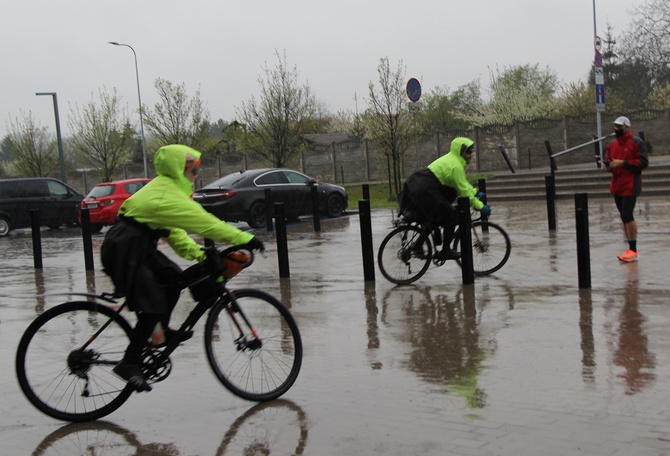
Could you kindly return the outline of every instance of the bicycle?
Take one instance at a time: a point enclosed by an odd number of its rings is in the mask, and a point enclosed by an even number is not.
[[[378,252],[378,264],[383,275],[391,282],[402,285],[413,283],[425,274],[432,262],[438,268],[446,262],[437,258],[437,246],[442,244],[440,227],[428,221],[419,219],[418,214],[412,210],[406,210],[394,222],[395,228],[383,239]],[[499,270],[508,261],[511,250],[511,243],[508,235],[501,226],[483,219],[481,215],[472,219],[471,224],[474,273],[477,276],[486,276]],[[459,251],[460,237],[460,226],[457,226],[453,240],[453,250]],[[459,258],[456,263],[462,265]]]
[[[190,286],[197,303],[177,331],[177,337],[169,339],[163,348],[148,342],[143,354],[142,370],[149,383],[164,381],[173,369],[170,356],[180,344],[181,335],[193,327],[207,311],[204,342],[207,360],[217,379],[232,393],[246,400],[264,402],[278,398],[288,391],[296,380],[302,364],[302,343],[297,324],[288,309],[274,297],[262,291],[250,288],[234,290],[228,289],[228,281],[255,260],[252,252],[242,252],[239,245],[220,251],[209,247],[208,260],[185,269],[179,276],[178,284],[182,289]],[[99,419],[118,409],[135,390],[112,372],[112,368],[120,361],[130,340],[131,325],[122,314],[128,302],[119,304],[112,294],[65,293],[86,298],[86,300],[65,302],[45,311],[28,326],[19,343],[16,358],[16,372],[21,390],[33,405],[48,416],[65,421],[80,422]],[[224,282],[216,281],[223,274]]]

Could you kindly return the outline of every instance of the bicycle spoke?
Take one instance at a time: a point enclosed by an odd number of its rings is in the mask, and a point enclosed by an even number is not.
[[[409,284],[421,277],[429,267],[432,256],[432,246],[430,240],[418,229],[412,226],[403,226],[393,230],[381,243],[378,254],[378,264],[383,275],[393,283],[402,284]]]
[[[120,360],[129,340],[130,325],[124,320],[119,320],[113,311],[103,306],[87,302],[73,302],[52,308],[36,319],[26,331],[20,343],[16,363],[17,373],[20,385],[29,400],[41,411],[56,418],[71,421],[84,421],[98,418],[110,413],[123,403],[130,394],[125,382],[111,372],[112,367]],[[111,319],[111,323],[92,341],[90,336]]]
[[[234,292],[239,306],[239,312],[228,312],[225,306],[214,308],[208,319],[206,330],[206,340],[208,359],[212,368],[219,379],[227,388],[237,395],[246,399],[263,401],[276,398],[288,390],[297,377],[302,359],[302,347],[300,337],[293,319],[285,308],[271,296],[255,290],[242,290]]]

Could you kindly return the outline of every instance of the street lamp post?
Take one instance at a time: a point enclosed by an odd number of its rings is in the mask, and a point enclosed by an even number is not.
[[[55,116],[56,128],[58,150],[60,169],[60,173],[61,181],[67,182],[66,177],[63,149],[59,117],[59,113],[57,101],[57,96],[56,92],[39,92],[35,94],[38,96],[47,95],[52,96],[53,100]]]
[[[602,132],[601,111],[596,104],[596,134],[598,138],[602,137]],[[593,13],[594,35],[594,40],[597,36],[596,15],[596,0],[593,0],[592,5],[593,3]],[[600,160],[601,164],[603,160],[604,160],[602,142],[599,142],[598,144]],[[596,84],[598,83],[596,78]],[[604,83],[603,86],[604,89]]]
[[[144,173],[144,177],[148,179],[148,173],[146,151],[144,132],[143,123],[143,111],[141,99],[139,77],[137,58],[136,53],[132,46],[126,44],[115,42],[107,42],[110,44],[117,46],[124,46],[130,48],[133,53],[135,65],[138,96],[139,106],[140,124],[141,130],[141,141],[143,157]]]

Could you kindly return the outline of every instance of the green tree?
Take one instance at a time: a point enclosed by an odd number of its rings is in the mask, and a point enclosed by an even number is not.
[[[99,105],[92,95],[91,99],[85,106],[72,108],[68,120],[68,124],[72,132],[70,143],[78,160],[96,170],[104,182],[114,180],[119,170],[128,160],[135,144],[134,139],[135,132],[130,123],[128,112],[121,107],[122,97],[118,96],[115,88],[111,94],[99,89],[98,96]]]
[[[446,87],[438,87],[427,93],[423,99],[423,110],[420,123],[422,131],[429,134],[440,132],[444,133],[471,129],[472,125],[468,117],[474,115],[482,109],[483,105],[481,98],[481,87],[479,81],[475,80],[458,88],[452,92]]]
[[[26,116],[22,111],[20,120],[17,116],[12,122],[11,118],[8,123],[8,129],[9,145],[14,155],[13,167],[20,176],[27,177],[42,177],[53,176],[59,167],[56,140],[48,131],[48,127],[43,127],[33,119],[31,111]]]
[[[526,65],[508,67],[503,70],[490,71],[489,100],[473,115],[464,116],[475,125],[503,124],[511,125],[517,122],[531,120],[539,118],[550,118],[556,116],[560,105],[555,95],[559,88],[558,78],[555,72],[549,68],[540,69],[538,64],[532,65]]]
[[[193,97],[189,97],[184,83],[178,85],[164,79],[156,78],[154,85],[158,93],[160,101],[154,105],[153,109],[143,107],[144,117],[147,128],[153,135],[152,150],[156,150],[164,145],[175,144],[183,144],[199,150],[204,150],[209,136],[209,111],[201,98],[199,88],[195,93]]]
[[[240,139],[244,149],[276,167],[284,167],[294,157],[298,155],[306,148],[307,142],[304,135],[314,132],[316,127],[316,115],[318,104],[316,98],[307,82],[303,83],[299,82],[299,73],[296,66],[289,68],[286,53],[281,54],[276,50],[274,51],[278,61],[274,68],[269,68],[266,62],[264,69],[264,78],[259,76],[260,95],[258,99],[253,96],[236,109],[240,122],[245,125],[245,132]]]
[[[569,83],[561,87],[558,98],[559,102],[558,110],[560,115],[565,116],[577,116],[583,114],[591,113],[595,112],[595,88],[594,84],[588,84],[582,81],[575,83]]]
[[[380,59],[377,69],[379,86],[369,81],[369,106],[364,115],[364,120],[369,137],[379,149],[388,163],[390,180],[389,184],[391,192],[395,194],[400,192],[402,184],[402,172],[401,168],[402,158],[408,146],[410,139],[412,123],[408,110],[408,102],[405,90],[406,85],[405,76],[406,68],[401,59],[395,71],[391,70],[388,56]]]
[[[670,109],[670,82],[664,86],[656,89],[649,95],[646,104],[646,106],[653,109]]]

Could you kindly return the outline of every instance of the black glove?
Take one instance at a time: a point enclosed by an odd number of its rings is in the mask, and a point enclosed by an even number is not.
[[[220,252],[214,246],[210,246],[203,249],[206,254],[206,258],[204,262],[208,270],[212,275],[217,276],[221,274],[225,270],[225,266],[222,261],[220,256]]]
[[[266,250],[265,249],[263,242],[261,240],[254,236],[245,246],[248,250],[258,250],[262,252]]]

